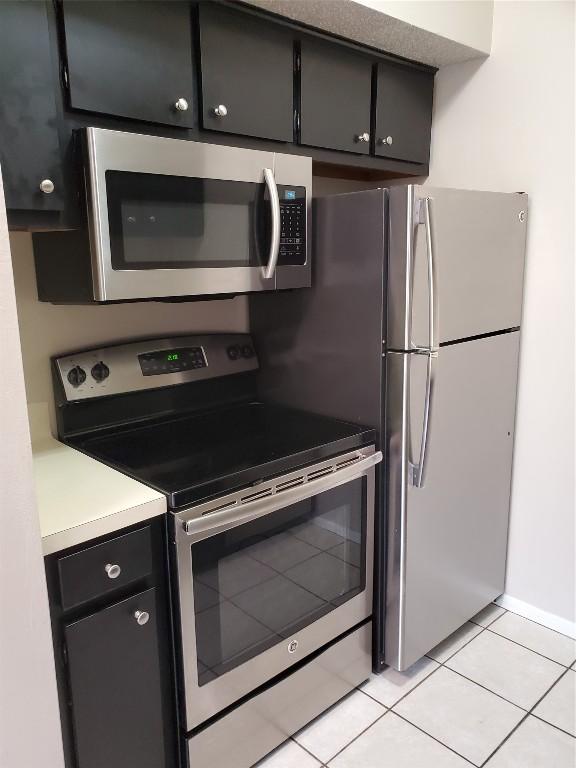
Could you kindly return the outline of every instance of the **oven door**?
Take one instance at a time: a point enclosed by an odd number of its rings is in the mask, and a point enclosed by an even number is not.
[[[175,539],[182,646],[186,729],[191,730],[370,616],[372,612],[372,581],[374,530],[374,467],[383,457],[370,446],[188,510],[175,515]]]
[[[105,301],[236,293],[310,285],[310,266],[307,254],[308,216],[311,193],[311,160],[307,158],[187,141],[90,128],[86,132],[88,207],[94,300]]]

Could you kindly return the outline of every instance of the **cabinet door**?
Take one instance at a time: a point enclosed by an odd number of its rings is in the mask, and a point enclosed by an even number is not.
[[[194,98],[190,7],[188,2],[175,0],[132,2],[124,0],[64,0],[62,8],[68,68],[70,107],[77,109],[131,118],[149,122],[189,127],[194,125]]]
[[[46,2],[31,0],[27,2],[0,2],[0,71],[3,77],[0,92],[0,163],[2,168],[6,205],[8,209],[61,210],[63,206],[62,185],[55,95],[56,85],[50,47]],[[44,185],[46,192],[41,191],[40,185],[43,180],[52,181],[53,191],[49,193],[50,185]]]
[[[162,693],[156,607],[156,589],[152,588],[65,627],[65,637],[68,659],[72,713],[78,768],[126,768],[131,765],[140,768],[163,768],[167,765],[164,732],[164,705]]]
[[[371,80],[372,62],[366,57],[339,44],[311,39],[304,39],[301,46],[301,144],[368,154],[370,146],[369,139],[371,99]]]
[[[429,159],[434,76],[432,72],[403,67],[384,62],[378,65],[376,110],[375,154],[379,156],[421,163],[428,163]]]
[[[202,81],[202,122],[205,129],[234,133],[289,142],[293,142],[293,38],[289,30],[214,4],[201,4],[200,9],[200,38]]]

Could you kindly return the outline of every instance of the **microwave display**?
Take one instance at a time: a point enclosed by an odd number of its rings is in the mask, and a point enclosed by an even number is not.
[[[120,171],[106,171],[106,182],[112,265],[113,270],[176,269],[190,267],[224,268],[229,267],[260,267],[267,261],[270,244],[271,219],[269,198],[264,183],[245,182]],[[281,235],[278,265],[300,265],[306,263],[306,193],[304,187],[278,186],[281,215]]]

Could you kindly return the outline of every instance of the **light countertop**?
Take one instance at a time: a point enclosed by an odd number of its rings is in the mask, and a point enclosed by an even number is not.
[[[56,440],[50,433],[48,409],[44,404],[31,404],[30,409],[30,419],[37,504],[44,554],[50,554],[165,513],[167,508],[164,495],[147,486]]]

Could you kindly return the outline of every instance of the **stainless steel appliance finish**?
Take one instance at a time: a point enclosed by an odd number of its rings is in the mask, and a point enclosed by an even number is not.
[[[153,298],[225,294],[309,286],[311,271],[306,246],[311,230],[310,213],[312,167],[310,158],[237,148],[94,128],[87,128],[86,133],[86,178],[93,292],[93,299],[100,302]],[[252,211],[252,203],[238,201],[236,192],[223,204],[208,212],[207,198],[200,188],[194,194],[195,214],[188,213],[187,228],[197,218],[194,238],[198,241],[205,237],[204,228],[208,220],[212,232],[227,231],[226,245],[217,237],[213,248],[231,253],[209,253],[207,259],[195,266],[193,255],[187,264],[171,264],[161,252],[156,265],[115,264],[111,239],[110,215],[111,205],[108,175],[112,174],[154,174],[164,185],[169,178],[245,183],[268,189],[268,203],[263,198],[261,209]],[[304,188],[303,213],[304,218],[303,249],[305,256],[302,263],[278,263],[281,246],[289,251],[294,247],[289,231],[283,233],[281,203],[289,205],[291,200],[279,201],[279,185]],[[268,252],[259,254],[259,263],[234,263],[238,252],[248,252],[248,240],[257,236],[249,227],[270,226],[270,243]],[[140,235],[152,245],[160,230],[163,208],[156,205],[142,210],[157,227],[144,229],[145,235]],[[186,250],[186,234],[176,231],[173,225],[169,243],[179,254]],[[173,209],[190,204],[190,197],[176,201]],[[269,208],[269,222],[264,210],[267,204]],[[235,226],[241,227],[235,240]],[[249,220],[256,218],[262,219],[261,223]]]
[[[185,690],[186,730],[191,730],[280,673],[371,616],[373,599],[371,574],[373,566],[374,524],[374,468],[383,458],[372,446],[355,451],[276,478],[272,481],[187,509],[175,515],[176,553]],[[298,502],[314,498],[321,499],[321,494],[360,478],[366,478],[366,492],[362,503],[366,513],[366,540],[361,543],[367,580],[362,591],[282,640],[278,638],[275,644],[244,662],[201,685],[198,670],[203,664],[199,657],[197,638],[197,613],[195,606],[194,544],[264,517],[273,520]],[[326,518],[326,513],[319,526],[325,530],[333,530],[333,521]],[[274,543],[280,555],[282,543]],[[318,593],[318,586],[310,587]]]
[[[188,742],[189,765],[198,768],[249,768],[288,738],[368,678],[371,670],[372,622],[367,622],[297,669],[294,673],[240,705],[231,712],[193,736]]]
[[[171,338],[151,339],[99,348],[57,358],[55,362],[66,400],[70,402],[172,386],[255,370],[259,367],[250,335],[229,334],[207,335],[201,336],[176,336]],[[143,376],[138,356],[163,350],[177,350],[190,347],[201,349],[206,366],[153,375]],[[94,367],[105,364],[105,378],[93,376]],[[70,372],[79,370],[84,373],[80,380],[72,376]],[[233,360],[229,354],[236,354]]]
[[[336,196],[315,201],[315,279],[313,289],[296,297],[284,296],[274,305],[263,296],[251,299],[251,320],[262,367],[261,392],[277,401],[341,418],[362,420],[377,429],[384,458],[377,488],[376,606],[378,606],[376,668],[389,664],[403,671],[503,591],[509,509],[528,196],[524,195],[438,189],[426,186],[407,186]]]

